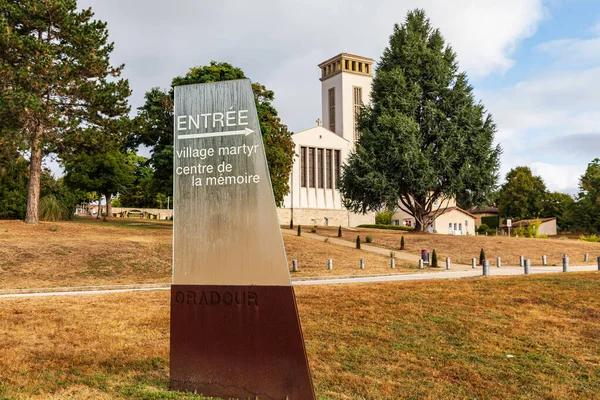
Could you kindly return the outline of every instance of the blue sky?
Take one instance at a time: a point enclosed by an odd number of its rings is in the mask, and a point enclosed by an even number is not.
[[[321,115],[321,93],[319,63],[343,51],[378,59],[387,45],[394,23],[402,23],[409,9],[422,8],[458,54],[461,68],[467,71],[476,95],[493,115],[498,127],[497,140],[503,148],[501,176],[517,165],[526,165],[542,177],[551,190],[576,193],[579,177],[593,158],[600,156],[600,0],[380,0],[369,2],[362,0],[266,0],[214,2],[191,0],[168,2],[161,0],[79,0],[82,7],[92,7],[98,18],[107,22],[111,38],[116,44],[112,62],[126,64],[124,76],[128,78],[133,91],[131,102],[133,109],[141,105],[144,93],[154,86],[167,88],[173,77],[185,74],[190,67],[207,64],[212,60],[225,61],[242,68],[247,76],[275,91],[275,104],[284,122],[295,132],[312,127]]]

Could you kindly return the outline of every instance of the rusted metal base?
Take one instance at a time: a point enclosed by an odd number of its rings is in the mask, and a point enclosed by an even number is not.
[[[171,301],[170,385],[172,390],[187,390],[209,396],[225,398],[251,399],[308,400],[315,398],[292,286],[237,286],[203,285],[172,285]]]

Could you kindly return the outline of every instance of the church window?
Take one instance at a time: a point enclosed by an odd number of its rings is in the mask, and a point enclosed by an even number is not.
[[[365,73],[369,74],[370,73],[369,70],[370,67],[369,64],[365,64]]]
[[[350,68],[350,62],[349,60],[345,60],[345,70],[349,70]]]
[[[300,164],[301,172],[301,187],[307,187],[306,165],[307,149],[306,147],[301,147],[301,166]]]
[[[359,135],[358,128],[358,118],[362,104],[362,87],[353,87],[353,94],[354,116],[354,140],[358,140]]]
[[[356,61],[352,61],[352,71],[356,71]]]
[[[329,189],[333,188],[332,187],[332,150],[327,148],[326,153],[326,164],[325,162],[326,168],[326,187]]]
[[[324,154],[323,153],[323,148],[322,150],[321,148],[317,150],[317,159],[318,183],[318,187],[320,188],[324,188],[324,173],[323,158]]]
[[[359,72],[363,72],[363,63],[358,63],[358,70]]]
[[[335,170],[335,184],[336,188],[339,188],[339,182],[341,174],[341,154],[340,150],[335,150],[334,156]]]
[[[309,148],[309,161],[308,165],[309,181],[309,187],[314,189],[315,185],[315,148]]]
[[[331,88],[328,92],[329,108],[329,130],[333,132],[335,132],[336,125],[335,116],[335,88]]]

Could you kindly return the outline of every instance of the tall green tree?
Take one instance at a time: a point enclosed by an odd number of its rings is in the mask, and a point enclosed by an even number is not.
[[[79,149],[63,159],[64,177],[65,183],[71,188],[87,192],[96,192],[100,198],[104,196],[107,206],[107,216],[111,215],[112,196],[121,191],[125,190],[135,182],[135,166],[136,156],[125,152],[122,141],[111,139],[106,139],[103,133],[90,128],[82,131],[78,137]]]
[[[517,220],[535,218],[540,217],[543,211],[546,195],[546,186],[540,176],[534,176],[530,168],[523,166],[519,166],[508,172],[506,176],[506,181],[502,186],[498,194],[497,204],[501,217]]]
[[[43,156],[51,151],[57,151],[57,146],[62,138],[77,131],[83,125],[100,125],[113,118],[128,113],[127,98],[130,92],[127,81],[119,78],[122,66],[113,67],[108,60],[114,44],[108,42],[108,31],[105,23],[94,19],[92,9],[78,10],[76,0],[2,0],[0,5],[0,120],[10,120],[19,128],[12,131],[29,149],[29,181],[25,222],[32,223],[38,222],[38,208]]]
[[[495,126],[491,117],[480,102],[476,102],[465,73],[459,72],[456,55],[437,29],[433,29],[423,10],[415,10],[408,13],[405,23],[400,26],[396,25],[379,64],[373,81],[371,104],[363,109],[358,118],[360,137],[343,170],[340,186],[348,208],[356,212],[364,212],[386,206],[391,209],[398,207],[413,216],[416,221],[416,229],[423,230],[444,210],[450,198],[460,198],[462,203],[481,204],[495,188],[501,148],[493,145]],[[443,206],[439,209],[433,205],[437,202]]]
[[[573,208],[572,223],[576,229],[584,232],[600,234],[600,159],[596,158],[588,166],[585,173],[581,176],[579,186],[580,190],[578,196],[577,201]]]
[[[20,219],[24,218],[26,210],[27,189],[28,175],[28,161],[19,153],[17,144],[6,139],[0,136],[0,219],[11,219],[16,218]]]
[[[540,216],[543,217],[557,217],[557,228],[562,231],[570,230],[572,226],[572,223],[569,218],[570,213],[575,203],[575,199],[571,195],[558,192],[550,192],[546,193],[542,202],[542,208]]]
[[[173,90],[166,92],[158,88],[154,88],[145,95],[146,101],[144,105],[138,109],[138,115],[135,120],[136,128],[132,142],[150,147],[152,152],[150,162],[154,169],[154,182],[155,192],[172,195],[173,122]],[[277,205],[281,204],[285,195],[289,192],[289,176],[293,164],[294,146],[290,132],[286,125],[282,124],[276,109],[272,104],[275,93],[259,83],[252,84],[273,189]],[[190,84],[213,82],[246,78],[242,70],[227,63],[219,63],[212,61],[210,65],[191,68],[185,76],[176,77],[172,81],[172,86]]]

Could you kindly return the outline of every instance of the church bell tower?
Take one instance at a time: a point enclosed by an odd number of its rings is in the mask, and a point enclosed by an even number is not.
[[[361,105],[370,103],[371,84],[373,75],[372,68],[374,61],[373,59],[346,53],[341,53],[319,64],[321,70],[322,94],[322,109],[323,127],[346,139],[353,144],[358,137],[356,122],[356,115]]]

